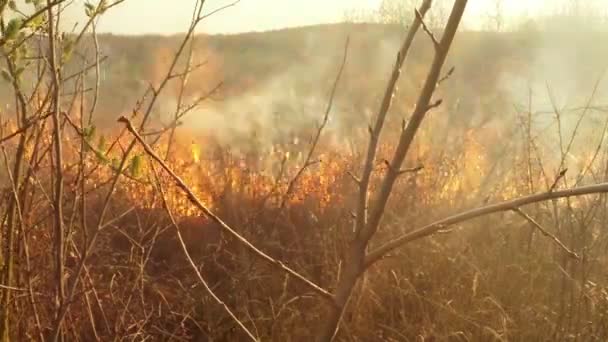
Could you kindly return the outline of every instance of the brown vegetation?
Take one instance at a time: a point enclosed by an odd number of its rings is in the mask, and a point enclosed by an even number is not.
[[[46,17],[40,24],[7,36],[10,25],[3,23],[1,44],[8,87],[0,90],[0,96],[15,99],[0,114],[0,295],[0,340],[73,340],[310,341],[374,341],[569,340],[602,341],[608,339],[608,298],[606,245],[608,154],[604,141],[608,128],[604,106],[595,104],[603,89],[599,78],[578,107],[562,107],[548,85],[550,117],[535,105],[531,88],[525,105],[509,103],[518,78],[539,65],[536,43],[542,35],[533,32],[491,33],[456,32],[467,1],[456,0],[445,29],[431,31],[423,19],[432,1],[424,1],[406,34],[396,26],[371,25],[362,30],[352,24],[230,36],[204,37],[192,34],[202,18],[202,2],[197,2],[194,19],[184,37],[134,37],[96,36],[93,19],[81,39],[53,32],[57,3],[35,4]],[[595,71],[596,56],[575,62],[587,65],[574,82],[581,89]],[[244,116],[214,118],[200,114],[249,110]],[[111,64],[105,69],[98,46],[111,46]],[[248,108],[248,95],[257,91],[259,108]],[[90,10],[92,19],[107,9],[102,3]],[[300,97],[314,97],[307,107],[293,100]],[[385,37],[391,43],[375,44],[374,35]],[[317,57],[315,45],[332,51]],[[194,58],[202,53],[210,59],[206,65]],[[346,32],[356,31],[342,48]],[[71,43],[80,54],[65,53]],[[602,46],[590,50],[605,57]],[[45,35],[25,36],[28,29]],[[311,39],[320,30],[325,40]],[[34,62],[24,62],[25,51]],[[316,68],[298,68],[305,62]]]

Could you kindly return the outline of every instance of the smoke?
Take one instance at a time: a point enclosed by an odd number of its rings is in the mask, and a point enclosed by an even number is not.
[[[331,90],[342,61],[342,50],[340,44],[335,49],[325,47],[319,52],[319,35],[313,32],[305,34],[302,40],[304,48],[302,53],[308,56],[304,62],[294,62],[277,74],[271,76],[240,94],[227,97],[219,101],[209,102],[188,116],[184,121],[187,128],[212,137],[222,144],[243,148],[266,148],[276,143],[306,143],[315,133],[322,122],[329,103]],[[352,109],[351,96],[348,89],[348,72],[354,68],[349,57],[340,82],[338,86],[323,134],[326,143],[340,147],[352,132],[352,128],[345,121]]]
[[[341,60],[343,39],[350,31],[351,45],[347,63],[324,134],[324,146],[339,148],[347,147],[357,137],[366,137],[367,128],[377,108],[404,34],[403,28],[378,25],[345,25],[338,28],[329,26],[265,34],[264,39],[270,41],[280,34],[297,41],[288,43],[298,47],[296,52],[268,48],[268,54],[282,54],[268,57],[286,64],[245,90],[217,102],[209,102],[186,118],[185,127],[215,139],[222,144],[247,149],[265,150],[277,142],[305,144],[312,137],[323,117],[331,88]],[[484,35],[473,32],[462,32],[455,43],[447,67],[456,66],[456,74],[440,87],[437,97],[444,99],[444,106],[425,123],[425,129],[442,121],[451,136],[462,135],[462,128],[467,129],[489,117],[495,126],[508,126],[518,123],[516,112],[521,116],[532,106],[532,133],[546,158],[556,160],[561,157],[560,141],[566,146],[576,128],[580,134],[573,144],[573,156],[583,149],[597,145],[601,137],[602,113],[597,110],[588,110],[579,127],[579,118],[605,68],[608,48],[596,43],[603,40],[605,33],[592,31],[564,31],[538,30],[529,24],[520,31]],[[399,89],[389,117],[399,123],[408,116],[427,71],[432,49],[422,34],[414,45],[399,84]],[[590,105],[600,106],[608,100],[606,83],[600,81]],[[554,106],[559,110],[561,138],[558,134]],[[290,60],[293,55],[307,57]]]
[[[603,127],[605,119],[605,105],[608,101],[608,85],[604,79],[607,65],[608,50],[596,43],[605,33],[590,30],[565,31],[563,26],[561,31],[529,32],[525,33],[533,36],[534,46],[524,68],[515,71],[503,72],[500,79],[500,85],[510,97],[520,113],[532,112],[531,120],[532,134],[536,138],[536,142],[542,149],[547,163],[553,165],[561,159],[562,149],[566,149],[572,139],[572,149],[566,161],[567,167],[574,168],[583,161],[579,155],[595,148],[603,138]]]

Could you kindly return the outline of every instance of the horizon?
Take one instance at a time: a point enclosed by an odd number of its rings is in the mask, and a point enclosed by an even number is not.
[[[215,34],[234,34],[252,32],[264,32],[291,28],[340,23],[344,21],[345,15],[350,11],[361,11],[369,14],[378,9],[382,0],[335,0],[328,3],[321,0],[290,0],[277,3],[271,0],[241,0],[235,4],[218,12],[201,22],[198,33]],[[99,19],[96,32],[123,35],[173,35],[183,33],[189,24],[195,0],[190,0],[188,5],[179,5],[162,1],[138,0],[126,0],[125,2],[111,9]],[[511,23],[518,19],[542,16],[544,13],[557,11],[567,4],[556,1],[536,0],[518,0],[514,1],[503,1],[501,9],[505,22]],[[463,19],[467,28],[481,28],[488,21],[493,9],[487,1],[479,0],[470,0]],[[66,10],[63,25],[65,29],[77,27],[84,19],[84,0],[74,0]],[[207,0],[203,12],[208,13],[234,2],[226,0]],[[591,0],[585,4],[590,7],[601,2],[601,0]],[[145,8],[145,20],[138,20],[133,18],[143,18],[142,8]]]

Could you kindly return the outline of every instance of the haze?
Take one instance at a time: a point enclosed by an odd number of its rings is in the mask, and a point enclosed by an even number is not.
[[[242,0],[237,4],[207,19],[202,26],[202,30],[208,33],[235,33],[251,31],[263,31],[289,27],[336,22],[342,20],[346,11],[354,9],[373,10],[380,6],[381,0],[335,0],[331,1],[315,0]],[[101,19],[98,27],[100,32],[109,32],[117,34],[140,34],[151,33],[170,34],[184,31],[187,27],[195,1],[191,0],[170,1],[158,0],[129,0],[113,9]],[[566,0],[553,1],[541,0],[510,0],[501,2],[503,16],[511,18],[538,14],[547,11],[554,12],[562,7],[577,2]],[[467,26],[478,26],[494,9],[497,1],[471,0],[468,6],[464,21]],[[83,0],[75,0],[76,6],[70,6],[66,24],[72,26],[76,23],[84,20]],[[233,0],[207,0],[205,6],[207,12],[228,5]],[[600,4],[602,0],[585,1],[585,7],[592,3]]]

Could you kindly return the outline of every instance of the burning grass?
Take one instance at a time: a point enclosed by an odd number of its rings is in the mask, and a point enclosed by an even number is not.
[[[344,338],[353,337],[400,341],[422,336],[426,338],[534,338],[573,331],[585,337],[605,336],[603,306],[607,306],[601,279],[605,259],[599,253],[604,240],[599,231],[604,213],[598,210],[603,198],[592,200],[576,199],[564,205],[538,205],[532,215],[544,225],[559,222],[556,233],[575,250],[594,245],[585,252],[583,264],[566,261],[551,243],[534,232],[526,222],[511,214],[480,219],[466,225],[472,229],[456,234],[464,227],[454,227],[450,234],[440,234],[394,254],[373,268],[355,293],[354,302],[345,319]],[[236,340],[241,334],[222,310],[207,297],[175,242],[174,231],[163,207],[154,173],[158,174],[170,209],[177,219],[200,214],[168,176],[136,146],[126,164],[104,221],[112,221],[134,207],[126,216],[101,230],[82,277],[83,290],[71,309],[70,336],[86,340],[96,337],[132,336],[162,339],[171,336],[211,336]],[[274,145],[269,153],[243,152],[182,132],[172,145],[167,162],[205,204],[259,248],[291,266],[324,288],[332,288],[352,225],[351,212],[356,191],[352,177],[360,163],[357,154],[321,147],[314,162],[301,173],[304,145]],[[484,200],[493,202],[528,192],[518,179],[526,179],[521,158],[512,158],[514,167],[489,180],[496,162],[482,142],[486,137],[482,131],[463,134],[464,148],[440,151],[426,144],[422,133],[416,158],[409,160],[408,166],[424,159],[424,168],[399,179],[377,242]],[[306,289],[254,259],[226,236],[224,245],[214,253],[195,259],[212,285],[242,320],[255,327],[262,338],[276,340],[300,340],[310,338],[310,332],[301,328],[315,323],[324,306],[308,294]],[[80,140],[75,136],[65,139],[66,224],[69,228],[68,277],[75,271],[86,241],[98,219],[107,190],[131,137],[118,131],[113,134],[88,134],[89,147],[83,161],[85,178],[80,173]],[[40,148],[28,148],[26,160],[35,165],[29,210],[23,213],[23,243],[27,242],[29,255],[20,247],[20,257],[29,262],[17,268],[23,286],[29,274],[43,327],[52,323],[49,294],[53,286],[47,251],[53,247],[48,197],[50,154],[40,154]],[[384,144],[380,149],[374,180],[387,170],[384,160],[392,148]],[[14,318],[23,336],[34,333],[31,318]],[[184,232],[190,249],[204,242],[205,235]],[[32,310],[27,296],[17,296],[13,305],[24,307],[23,314]],[[164,155],[168,142],[160,138],[153,147],[159,155]],[[87,217],[82,221],[80,206],[84,189]],[[42,147],[49,134],[40,131]]]
[[[152,82],[143,90],[126,62],[125,85],[144,93],[129,117],[118,120],[128,126],[98,132],[92,125],[92,115],[111,110],[118,97],[103,96],[99,41],[93,38],[83,53],[71,53],[89,28],[74,36],[56,33],[54,3],[48,3],[47,25],[21,28],[21,18],[9,21],[10,36],[0,42],[7,60],[4,75],[16,97],[18,125],[1,121],[2,173],[0,285],[2,297],[0,339],[141,340],[242,340],[256,336],[262,340],[307,341],[316,335],[329,342],[339,326],[338,340],[606,340],[605,229],[608,212],[604,195],[539,202],[509,202],[472,211],[501,213],[479,217],[458,225],[427,224],[460,211],[538,191],[542,195],[527,197],[551,199],[571,192],[553,190],[581,183],[606,181],[608,154],[602,146],[607,124],[597,147],[582,146],[582,152],[564,144],[561,114],[552,103],[558,125],[559,159],[547,161],[556,154],[532,134],[532,107],[519,125],[507,125],[508,120],[487,120],[476,125],[477,115],[464,116],[458,108],[459,97],[472,97],[461,83],[455,99],[434,90],[449,77],[441,72],[466,6],[465,0],[457,0],[439,41],[422,22],[432,2],[424,1],[401,46],[376,117],[366,109],[377,93],[366,89],[379,72],[354,73],[356,92],[335,102],[340,114],[330,118],[334,96],[348,56],[349,38],[322,123],[311,140],[306,121],[318,111],[317,94],[299,103],[300,94],[275,99],[286,87],[282,76],[257,90],[269,94],[249,130],[232,122],[256,113],[247,100],[229,108],[204,108],[213,112],[237,111],[237,117],[209,116],[200,128],[214,137],[196,136],[182,127],[184,116],[216,93],[221,83],[200,94],[202,87],[217,78],[194,71],[203,65],[194,62],[196,26],[203,20],[203,1],[197,1],[187,33],[173,51],[163,45],[157,62],[145,63]],[[404,61],[420,26],[430,36],[434,58],[424,82],[419,83],[427,69],[408,68],[412,78],[392,104]],[[502,103],[491,86],[485,87],[477,96],[490,99],[465,101],[462,112],[477,112],[476,102],[486,108]],[[386,241],[405,236],[427,237],[385,254]],[[91,21],[113,5],[85,6]],[[309,69],[294,68],[310,87],[322,88],[326,81],[309,83]],[[31,87],[25,76],[44,82],[50,76],[52,86]],[[294,114],[298,118],[289,118],[270,134],[269,123]],[[603,184],[571,193],[596,193],[608,187]],[[268,103],[277,101],[282,116],[267,108]],[[566,157],[580,155],[575,172]],[[113,104],[97,107],[100,95]],[[110,115],[95,121],[105,126]],[[186,87],[194,75],[196,87]],[[30,61],[32,55],[49,57]],[[525,139],[514,139],[520,130]],[[480,63],[473,63],[477,75]]]

